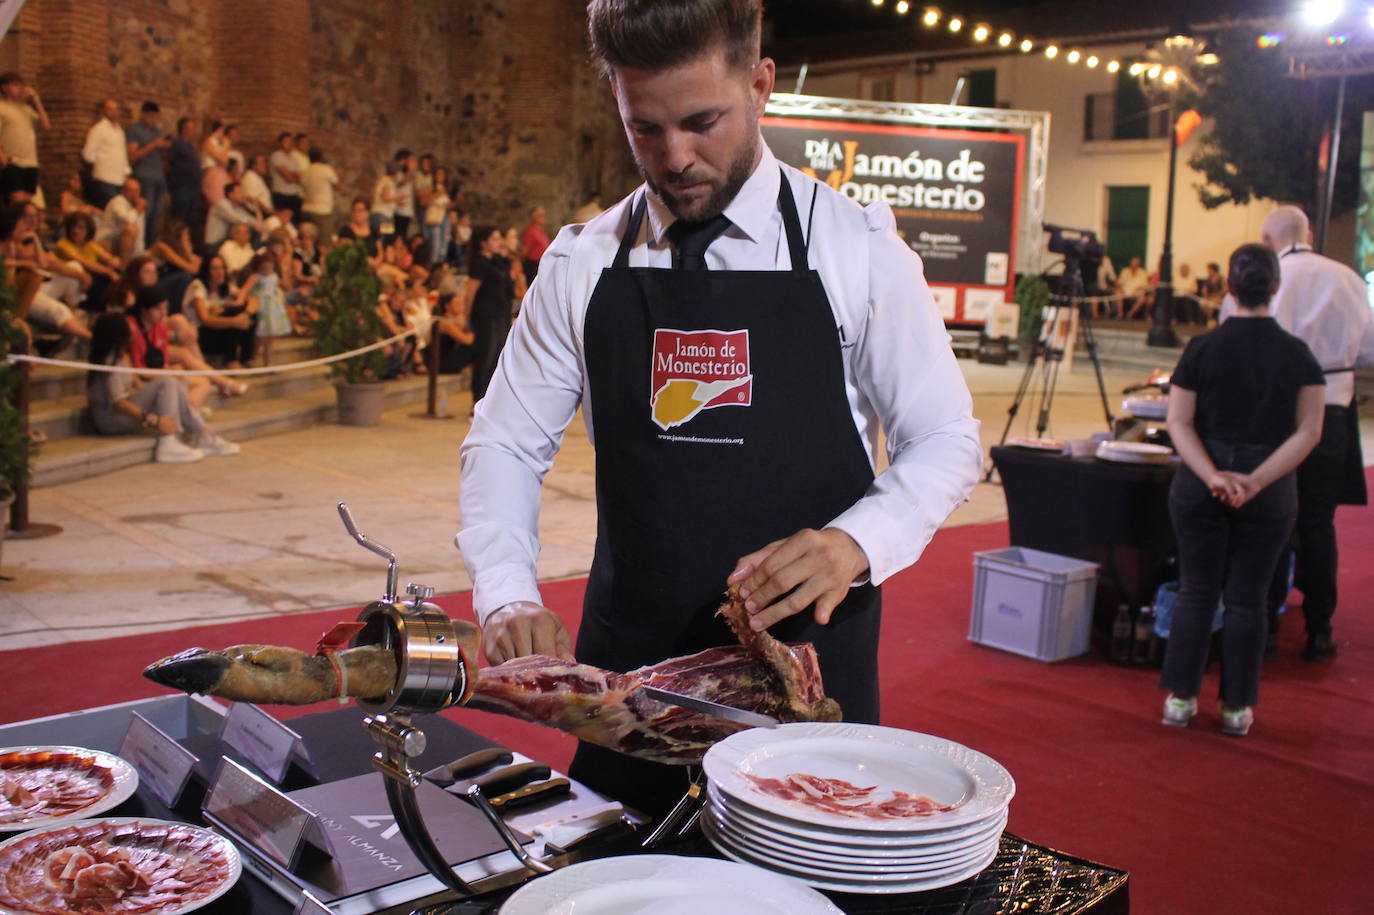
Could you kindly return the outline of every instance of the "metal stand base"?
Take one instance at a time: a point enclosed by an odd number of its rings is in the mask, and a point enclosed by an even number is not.
[[[60,525],[45,523],[30,522],[18,530],[10,528],[5,531],[5,538],[12,540],[25,540],[47,538],[62,533],[63,529]]]

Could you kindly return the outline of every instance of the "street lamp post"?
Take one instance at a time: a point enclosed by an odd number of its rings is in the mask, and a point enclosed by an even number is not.
[[[1152,324],[1147,336],[1147,345],[1159,347],[1178,347],[1180,342],[1177,334],[1172,325],[1173,301],[1173,273],[1172,238],[1176,174],[1177,146],[1172,100],[1169,107],[1169,156],[1166,209],[1165,233],[1159,268],[1159,278],[1152,311]]]

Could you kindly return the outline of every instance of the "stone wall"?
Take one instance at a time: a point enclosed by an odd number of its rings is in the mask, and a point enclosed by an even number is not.
[[[531,205],[545,205],[553,223],[566,219],[589,189],[600,189],[609,203],[638,182],[608,90],[586,59],[584,6],[568,0],[256,0],[28,0],[5,43],[4,53],[39,90],[53,121],[53,130],[39,138],[45,191],[51,201],[78,162],[80,148],[99,101],[110,95],[122,101],[132,118],[145,98],[158,101],[168,130],[182,114],[238,123],[244,152],[269,151],[279,131],[308,131],[343,177],[343,196],[367,195],[384,159],[401,147],[433,152],[462,182],[475,219],[520,225]]]

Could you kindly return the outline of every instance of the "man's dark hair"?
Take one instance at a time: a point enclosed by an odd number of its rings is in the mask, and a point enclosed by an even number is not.
[[[9,240],[13,235],[20,221],[24,218],[28,202],[12,202],[0,207],[0,240]]]
[[[402,148],[397,150],[393,158],[393,162],[401,163],[413,154],[409,148]]]
[[[762,0],[592,0],[588,7],[588,31],[592,57],[607,74],[618,67],[657,71],[677,66],[702,56],[717,46],[723,46],[728,64],[736,68],[748,67],[756,61],[760,42],[762,11]]]
[[[240,186],[237,182],[229,181],[223,187],[223,193],[226,198],[235,190]]]
[[[140,108],[141,113],[160,113],[160,106],[154,101],[149,100],[143,102]]]
[[[308,154],[308,158],[311,163],[318,163],[324,161],[324,155],[322,150],[318,147],[312,147]]]
[[[299,132],[294,135],[295,140],[309,139],[309,135],[303,132]]]
[[[11,70],[0,75],[0,90],[12,83],[23,82],[23,77],[18,73]]]
[[[281,140],[285,138],[294,138],[294,135],[289,131],[284,131],[278,134],[277,143],[280,144]]]
[[[155,285],[141,289],[137,292],[131,310],[134,316],[141,316],[144,311],[169,302],[169,295],[161,288]]]
[[[182,134],[184,132],[186,125],[190,124],[194,119],[188,116],[184,116],[179,118],[176,125],[176,131],[178,135]]]

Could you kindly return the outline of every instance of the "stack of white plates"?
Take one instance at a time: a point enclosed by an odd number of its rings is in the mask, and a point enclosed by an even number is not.
[[[1104,441],[1098,447],[1096,457],[1103,460],[1121,463],[1168,464],[1174,450],[1169,447],[1140,442],[1114,441]]]
[[[711,747],[704,759],[708,798],[701,823],[708,838],[726,856],[796,878],[818,888],[853,893],[908,893],[951,885],[978,874],[994,860],[1016,785],[1007,770],[990,757],[951,741],[929,735],[885,727],[839,723],[794,723],[739,732]]]
[[[1125,398],[1122,404],[1123,412],[1134,417],[1145,419],[1165,420],[1167,416],[1168,398],[1162,395],[1137,395]]]

